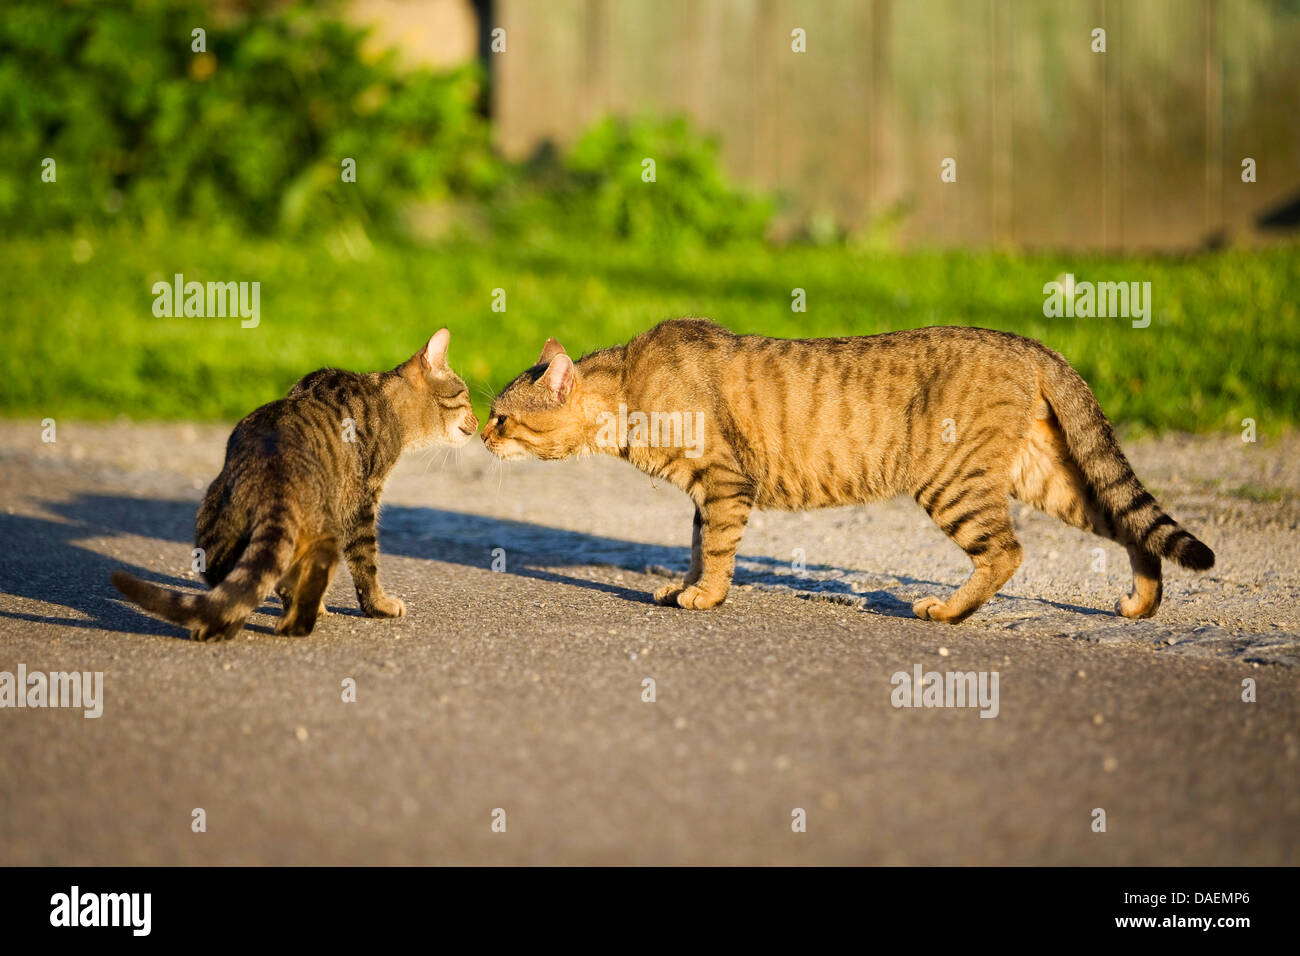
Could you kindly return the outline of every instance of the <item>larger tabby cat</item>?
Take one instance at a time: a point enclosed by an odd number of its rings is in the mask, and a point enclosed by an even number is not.
[[[616,455],[684,490],[696,504],[691,566],[683,584],[661,588],[656,600],[686,608],[712,608],[725,599],[732,579],[735,553],[752,508],[795,510],[870,501],[903,492],[910,494],[969,557],[975,567],[969,579],[946,600],[923,596],[912,608],[919,618],[956,623],[973,613],[1011,577],[1023,559],[1009,513],[1010,494],[1076,527],[1116,540],[1129,551],[1134,589],[1117,603],[1119,612],[1130,619],[1152,616],[1162,600],[1161,557],[1198,571],[1213,566],[1214,553],[1166,514],[1135,476],[1090,388],[1062,356],[1032,339],[976,328],[938,327],[863,337],[793,340],[734,334],[704,319],[664,322],[622,345],[572,360],[555,340],[548,340],[537,362],[497,395],[481,437],[498,457],[555,459],[600,452]],[[690,444],[675,440],[679,413],[703,429]],[[646,415],[633,427],[610,428],[611,421],[631,422],[638,411]],[[655,433],[655,421],[671,435]]]
[[[214,590],[201,594],[182,594],[136,579],[122,570],[112,573],[113,584],[128,598],[154,614],[192,630],[194,640],[230,639],[240,631],[248,617],[274,587],[285,608],[276,633],[305,636],[313,630],[331,577],[342,553],[350,570],[362,610],[370,617],[404,616],[405,603],[386,594],[377,579],[376,511],[387,476],[404,450],[432,443],[462,445],[479,429],[465,383],[446,366],[449,332],[442,328],[412,358],[392,371],[364,374],[322,368],[296,383],[286,398],[262,406],[238,423],[228,442],[225,465],[209,489],[196,517],[196,542],[206,555],[205,580]]]

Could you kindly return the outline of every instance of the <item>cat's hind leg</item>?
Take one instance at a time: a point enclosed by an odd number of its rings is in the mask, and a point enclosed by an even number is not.
[[[337,539],[331,536],[316,539],[305,548],[294,565],[298,570],[296,581],[296,589],[290,598],[284,614],[276,628],[276,633],[291,636],[304,636],[310,634],[314,628],[322,605],[322,601],[340,557]]]
[[[282,604],[284,613],[287,613],[292,605],[298,589],[303,566],[301,561],[296,561],[275,586],[275,592]],[[325,616],[329,613],[322,597],[318,612],[318,617]]]
[[[238,636],[244,625],[246,619],[241,619],[231,622],[207,624],[191,630],[190,639],[197,642],[226,641],[232,640]]]
[[[1126,548],[1132,569],[1132,590],[1117,601],[1116,609],[1123,616],[1136,619],[1149,617],[1155,614],[1162,600],[1162,570],[1160,557],[1143,550],[1102,508],[1070,453],[1055,416],[1050,414],[1033,422],[1026,443],[1012,469],[1013,491],[1017,498],[1070,525],[1117,542]]]
[[[955,624],[965,619],[994,595],[1018,569],[1022,558],[1022,550],[1014,534],[1006,495],[970,492],[973,499],[947,497],[947,508],[941,503],[930,509],[931,516],[945,533],[966,552],[975,569],[964,584],[945,601],[935,597],[925,597],[914,603],[913,610],[918,618]]]
[[[275,591],[283,606],[283,611],[286,615],[292,606],[297,592],[304,562],[300,559],[295,561],[276,584]]]
[[[249,543],[251,531],[246,519],[230,506],[227,495],[210,491],[201,504],[196,520],[195,542],[203,562],[201,572],[206,583],[211,587],[215,587],[223,581],[238,563]]]

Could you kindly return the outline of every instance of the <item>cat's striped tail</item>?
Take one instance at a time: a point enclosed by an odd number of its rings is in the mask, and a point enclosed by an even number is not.
[[[127,598],[147,611],[190,630],[192,638],[197,640],[230,639],[237,635],[247,619],[289,568],[293,558],[297,522],[284,505],[273,508],[254,524],[254,530],[242,555],[228,575],[211,591],[200,593],[177,592],[139,579],[121,570],[112,572],[112,584]]]
[[[1140,482],[1123,452],[1104,413],[1088,385],[1064,358],[1049,350],[1050,359],[1042,369],[1042,390],[1060,422],[1069,451],[1102,509],[1112,521],[1141,551],[1171,560],[1191,570],[1204,570],[1214,566],[1215,556],[1211,549],[1181,526],[1161,508],[1154,497]]]

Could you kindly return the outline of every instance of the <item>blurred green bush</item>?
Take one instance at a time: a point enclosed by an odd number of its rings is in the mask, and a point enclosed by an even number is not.
[[[476,65],[443,74],[398,70],[393,52],[376,52],[364,30],[342,23],[333,3],[303,7],[257,2],[222,13],[196,0],[127,0],[57,4],[47,0],[5,0],[0,25],[0,226],[24,232],[119,220],[156,224],[232,222],[245,231],[307,232],[345,227],[397,228],[406,210],[432,202],[478,209],[472,222],[486,222],[511,237],[540,232],[637,243],[720,243],[763,236],[771,206],[726,184],[714,144],[683,121],[601,121],[562,156],[545,153],[524,164],[507,164],[492,148],[489,122],[479,110],[484,78]],[[57,183],[42,182],[42,161],[55,160]],[[656,183],[641,180],[645,157],[656,161]],[[356,182],[341,179],[344,158],[356,160]],[[192,31],[205,29],[205,52],[192,50]]]
[[[763,238],[774,212],[771,200],[731,186],[722,174],[716,141],[700,134],[682,117],[663,120],[608,118],[595,124],[564,154],[545,149],[524,165],[512,188],[504,188],[494,207],[496,226],[509,232],[552,231],[565,235],[584,236],[650,245],[716,245]],[[653,182],[649,182],[647,160],[653,160]]]
[[[364,45],[365,32],[335,20],[329,5],[306,8],[257,5],[233,19],[219,17],[199,3],[135,0],[113,3],[53,4],[48,0],[6,0],[0,21],[0,221],[10,228],[32,229],[125,216],[208,220],[231,217],[250,229],[310,227],[346,219],[386,223],[409,198],[484,197],[492,191],[505,170],[490,148],[488,124],[475,108],[482,84],[476,68],[445,74],[396,71],[392,54],[371,55]],[[40,180],[45,156],[57,163],[57,188]],[[342,182],[342,160],[356,159],[356,183]],[[204,28],[206,52],[192,51],[192,30]]]

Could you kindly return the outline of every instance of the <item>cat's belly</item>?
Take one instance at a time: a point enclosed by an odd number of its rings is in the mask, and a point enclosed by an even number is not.
[[[885,499],[903,490],[897,471],[883,462],[874,462],[866,456],[807,453],[796,459],[764,455],[743,464],[730,457],[723,461],[691,457],[658,449],[625,449],[622,457],[651,477],[666,480],[698,501],[710,496],[710,487],[734,492],[742,478],[753,485],[753,506],[765,510],[797,511],[856,504]]]
[[[787,470],[760,480],[754,506],[764,510],[797,511],[863,503],[888,498],[898,491],[892,484],[866,473],[839,475],[833,472],[822,474],[792,474]]]

